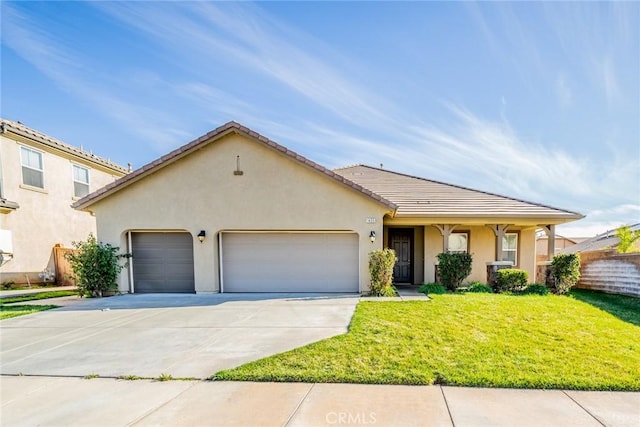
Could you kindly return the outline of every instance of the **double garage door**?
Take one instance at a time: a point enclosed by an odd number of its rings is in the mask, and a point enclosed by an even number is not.
[[[223,292],[359,292],[359,279],[358,268],[359,262],[358,239],[356,233],[221,233],[222,259],[222,280]]]
[[[245,233],[228,232],[220,234],[221,244],[220,269],[223,292],[359,292],[359,262],[358,239],[356,233]],[[138,293],[161,292],[195,292],[193,254],[194,238],[188,233],[155,233],[132,233],[134,291]],[[216,270],[212,267],[211,274],[216,274]]]

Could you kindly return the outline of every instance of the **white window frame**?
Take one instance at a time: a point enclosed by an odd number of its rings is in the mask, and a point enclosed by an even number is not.
[[[26,146],[20,145],[21,170],[22,180],[22,184],[28,187],[40,189],[45,189],[45,184],[44,161],[44,152]],[[42,174],[42,187],[36,186],[29,184],[25,183],[25,178],[23,173],[22,168],[25,168],[39,172]],[[40,158],[41,169],[38,169],[26,164],[25,165],[24,152],[26,150],[38,154]]]
[[[501,259],[505,261],[509,259],[504,255],[509,252],[513,252],[515,256],[513,261],[515,266],[519,265],[518,259],[519,253],[518,254],[519,242],[519,233],[515,232],[508,232],[504,234],[502,249],[502,254]],[[515,249],[506,249],[506,237],[511,235],[515,236]]]
[[[460,231],[462,232],[452,232],[449,234],[448,251],[452,253],[469,253],[469,232],[465,231]],[[451,237],[455,235],[465,235],[466,237],[466,247],[464,251],[456,251],[452,250],[451,245]]]
[[[83,195],[76,195],[76,183],[87,186],[87,192],[85,195],[90,193],[90,168],[78,164],[72,163],[72,172],[73,194],[73,198],[80,198],[85,196]],[[87,182],[77,181],[75,175],[75,168],[86,170],[87,176]]]

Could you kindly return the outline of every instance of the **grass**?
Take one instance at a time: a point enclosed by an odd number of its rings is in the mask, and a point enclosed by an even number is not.
[[[31,314],[37,312],[58,308],[58,306],[54,305],[0,305],[0,320],[21,316]]]
[[[59,307],[55,305],[39,305],[17,304],[12,304],[23,302],[46,299],[62,297],[66,296],[77,295],[77,291],[60,290],[56,291],[48,291],[36,293],[28,295],[0,298],[0,320],[26,315]]]
[[[361,302],[357,307],[348,333],[212,375],[213,380],[230,380],[402,384],[443,384],[461,386],[593,390],[640,390],[640,329],[636,322],[640,314],[633,300],[577,292],[570,296],[518,296],[487,294],[433,295],[431,301],[393,302]]]
[[[636,298],[627,296],[610,294],[595,291],[576,289],[570,292],[570,296],[576,299],[587,303],[597,307],[615,316],[624,321],[640,326],[640,298]]]
[[[78,295],[78,291],[61,290],[57,291],[53,291],[41,292],[28,295],[17,296],[13,297],[8,297],[0,298],[0,304],[4,304],[22,302],[37,300],[55,298],[69,296]]]

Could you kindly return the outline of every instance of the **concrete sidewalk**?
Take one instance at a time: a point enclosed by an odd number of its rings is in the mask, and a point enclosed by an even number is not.
[[[640,423],[640,393],[491,389],[431,386],[398,386],[376,385],[185,381],[160,382],[145,380],[130,381],[110,379],[88,379],[52,377],[1,376],[2,403],[0,424],[15,426],[45,425],[120,426],[128,425],[213,426],[315,426],[326,425],[435,426],[621,426],[637,427]]]

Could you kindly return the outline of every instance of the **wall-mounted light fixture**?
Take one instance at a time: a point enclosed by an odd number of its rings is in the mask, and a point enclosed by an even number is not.
[[[371,231],[369,235],[369,236],[371,243],[374,243],[376,239],[376,235],[375,231]]]
[[[206,235],[206,232],[203,230],[201,230],[197,236],[198,240],[202,243],[205,239]]]

